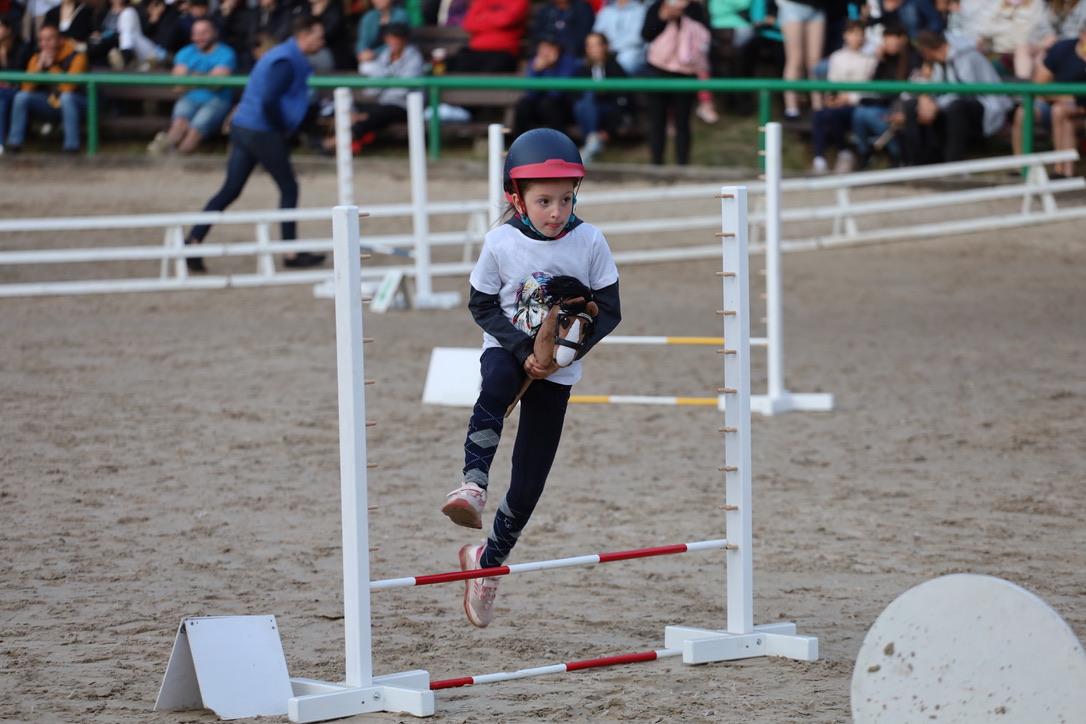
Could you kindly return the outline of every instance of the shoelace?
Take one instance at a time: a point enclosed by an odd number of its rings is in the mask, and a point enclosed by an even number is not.
[[[495,577],[475,579],[474,583],[478,586],[479,594],[479,598],[485,611],[490,609],[496,597],[496,592],[498,587],[499,579]]]

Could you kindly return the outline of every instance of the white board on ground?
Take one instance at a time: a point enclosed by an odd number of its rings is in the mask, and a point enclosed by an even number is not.
[[[986,575],[954,574],[928,581],[905,592],[884,610],[866,636],[858,655],[851,686],[851,707],[855,724],[924,722],[1046,724],[1082,722],[1086,708],[1086,652],[1067,623],[1040,598],[1013,583]]]
[[[423,402],[427,404],[462,407],[473,407],[477,399],[481,385],[480,361],[481,350],[477,348],[449,348],[437,347],[433,349],[424,388]]]
[[[293,693],[275,617],[270,615],[195,617],[182,619],[155,707],[155,711],[173,711],[209,708],[224,719],[287,714],[287,704]]]

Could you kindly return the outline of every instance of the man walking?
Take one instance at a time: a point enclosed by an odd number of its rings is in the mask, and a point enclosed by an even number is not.
[[[204,207],[203,211],[222,211],[237,199],[255,167],[259,164],[269,173],[279,189],[281,209],[297,207],[298,184],[290,162],[289,138],[302,123],[308,108],[307,78],[312,72],[306,57],[324,46],[324,30],[318,19],[304,15],[294,20],[292,37],[269,50],[254,67],[231,124],[230,139],[231,145],[226,178],[222,186]],[[306,252],[284,255],[284,265],[288,267],[309,267],[321,264],[326,256]],[[209,230],[209,224],[193,227],[185,240],[186,244],[201,243]],[[296,221],[284,221],[281,225],[281,237],[283,241],[296,239]],[[207,271],[202,257],[188,257],[189,270],[199,272]]]

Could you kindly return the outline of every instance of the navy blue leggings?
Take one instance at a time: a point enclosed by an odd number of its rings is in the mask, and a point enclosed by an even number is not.
[[[571,387],[542,380],[534,380],[520,400],[520,421],[512,455],[509,489],[497,510],[481,563],[484,568],[503,565],[528,521],[542,493],[559,444]],[[486,488],[489,482],[489,472],[503,429],[506,411],[520,390],[526,375],[514,356],[500,348],[489,348],[481,356],[481,391],[470,420],[465,446],[464,480]]]
[[[300,190],[290,163],[288,141],[280,133],[269,131],[260,131],[234,126],[230,132],[231,149],[228,161],[226,178],[221,188],[205,205],[203,211],[222,211],[238,198],[257,164],[264,167],[278,187],[280,194],[279,208],[296,208]],[[296,221],[283,221],[281,225],[281,240],[296,240]],[[188,237],[198,242],[203,240],[210,228],[208,224],[193,227]]]

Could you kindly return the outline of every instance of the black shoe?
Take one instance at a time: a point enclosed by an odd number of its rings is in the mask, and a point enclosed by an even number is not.
[[[292,258],[283,258],[283,265],[290,268],[306,268],[321,265],[325,260],[326,256],[323,254],[315,254],[307,252],[299,252]]]
[[[22,146],[18,145],[9,145],[5,147],[5,153],[12,155],[17,155],[22,153]]]
[[[188,271],[192,272],[203,273],[207,272],[203,257],[186,257],[186,264]],[[185,239],[184,244],[187,245],[195,244],[200,242],[189,239]]]

